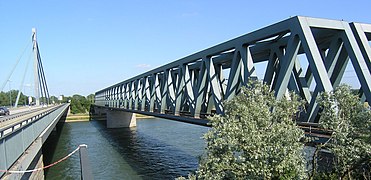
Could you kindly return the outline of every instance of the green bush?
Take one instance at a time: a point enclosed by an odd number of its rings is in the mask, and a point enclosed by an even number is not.
[[[222,116],[218,115],[210,118],[212,128],[204,137],[207,143],[206,153],[200,160],[199,168],[194,177],[201,179],[302,179],[306,177],[305,167],[306,163],[303,154],[303,149],[304,145],[299,140],[304,137],[304,131],[297,127],[293,119],[302,105],[297,96],[290,94],[290,99],[284,98],[278,102],[273,95],[268,86],[258,82],[251,82],[247,87],[243,87],[240,93],[231,100],[225,103],[225,115]]]
[[[19,91],[17,90],[10,90],[12,91],[4,92],[0,92],[0,106],[10,106],[14,106]],[[24,105],[28,105],[28,97],[22,93],[21,92],[18,104],[19,106]],[[11,105],[10,105],[10,101],[13,104]]]
[[[299,109],[303,109],[303,105],[293,93],[289,97],[276,101],[273,93],[269,91],[269,87],[257,82],[251,82],[247,87],[243,87],[238,95],[231,100],[225,103],[225,115],[218,115],[210,118],[212,129],[204,137],[207,143],[206,151],[200,160],[199,168],[195,173],[189,175],[188,179],[319,179],[370,179],[371,135],[371,110],[361,102],[356,93],[347,86],[343,85],[337,88],[334,92],[321,94],[318,99],[321,114],[319,126],[332,133],[327,142],[320,144],[313,143],[316,147],[310,172],[305,167],[306,163],[302,154],[304,143],[298,141],[304,137],[303,131],[297,127],[294,120]],[[323,150],[332,153],[325,158],[331,161],[326,168],[317,166],[317,161],[322,158],[316,155]],[[183,176],[178,179],[186,179]]]
[[[320,172],[322,175],[316,175],[318,169],[314,169],[313,176],[319,178],[319,180],[323,174],[339,179],[370,179],[370,175],[371,139],[371,111],[365,107],[363,103],[359,100],[358,96],[352,92],[349,86],[343,85],[337,88],[334,92],[328,93],[322,93],[319,99],[319,103],[322,109],[320,123],[321,127],[332,131],[331,138],[326,143],[317,146],[317,151],[323,149],[329,150],[334,157],[331,164],[332,168],[332,172]]]
[[[87,113],[89,110],[92,103],[92,102],[85,97],[80,95],[73,95],[70,99],[70,97],[65,98],[68,99],[71,101],[70,107],[71,105],[71,113],[74,114],[83,113]]]

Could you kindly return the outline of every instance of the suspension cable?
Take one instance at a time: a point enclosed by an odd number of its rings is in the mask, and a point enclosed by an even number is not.
[[[28,42],[25,47],[24,49],[19,56],[16,62],[11,71],[8,75],[3,84],[1,88],[1,91],[3,91],[5,86],[10,78],[14,72],[14,71],[19,63],[25,52],[28,48],[28,47],[31,43],[32,42]]]

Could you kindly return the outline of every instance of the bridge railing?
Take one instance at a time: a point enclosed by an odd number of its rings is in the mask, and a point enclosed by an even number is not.
[[[303,99],[307,101],[307,109],[301,116],[301,121],[312,122],[318,122],[318,109],[316,98],[320,92],[331,91],[339,85],[344,75],[345,69],[350,59],[360,85],[360,92],[364,101],[371,102],[371,95],[370,91],[371,83],[370,47],[371,31],[370,24],[349,23],[342,21],[304,17],[294,17],[255,31],[188,56],[106,88],[95,93],[95,105],[120,108],[157,114],[168,114],[176,116],[184,116],[198,118],[215,113],[219,114],[223,113],[223,101],[231,98],[251,79],[261,79],[275,91],[276,98],[280,99],[289,91],[294,91]],[[257,67],[262,68],[263,76],[258,74]]]
[[[0,170],[6,170],[10,168],[25,151],[47,128],[55,119],[62,116],[69,104],[64,104],[35,115],[34,115],[16,123],[11,124],[6,126],[0,127]],[[3,172],[0,172],[0,178],[3,174]]]

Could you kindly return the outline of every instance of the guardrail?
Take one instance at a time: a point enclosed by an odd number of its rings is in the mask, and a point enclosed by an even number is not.
[[[30,113],[39,111],[42,109],[38,108],[36,109],[30,109],[26,111],[20,112],[15,114],[7,115],[9,116],[4,116],[0,117],[0,123],[13,119],[26,115]]]
[[[35,115],[28,117],[21,121],[16,122],[2,127],[0,127],[0,169],[9,169],[25,151],[40,135],[56,118],[60,118],[64,113],[69,105],[70,104],[64,104],[47,110]],[[0,178],[3,174],[5,173],[0,173]]]

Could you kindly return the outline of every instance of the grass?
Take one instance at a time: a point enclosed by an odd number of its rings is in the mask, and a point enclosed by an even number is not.
[[[67,119],[66,117],[66,122],[73,122],[84,121],[88,121],[92,118],[96,120],[102,120],[106,118],[106,116],[104,115],[93,115],[92,117],[87,113],[79,113],[77,114],[68,114]],[[153,116],[149,116],[140,114],[136,114],[136,118],[140,119],[145,118],[153,118]]]

